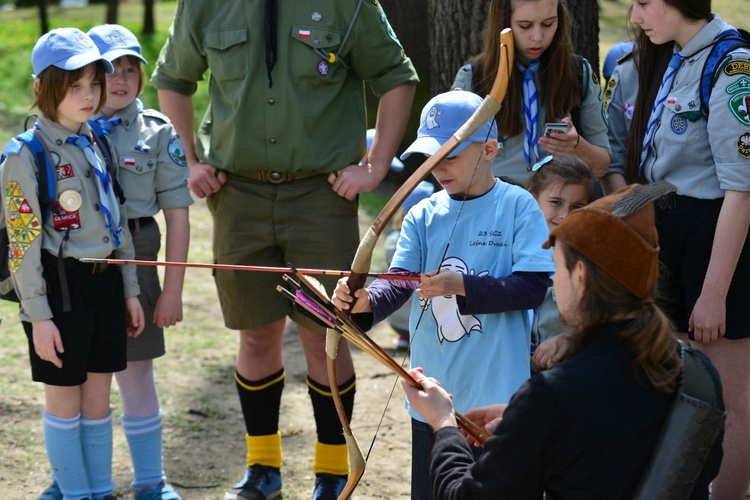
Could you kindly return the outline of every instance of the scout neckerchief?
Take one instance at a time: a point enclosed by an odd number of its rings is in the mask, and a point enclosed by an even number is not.
[[[537,128],[538,112],[538,98],[534,79],[539,67],[539,60],[534,60],[526,67],[520,63],[517,64],[518,69],[522,72],[524,78],[523,87],[523,108],[526,128],[524,146],[524,156],[528,164],[532,165],[532,151],[534,152],[534,159],[539,159],[538,146]]]
[[[96,119],[96,121],[101,127],[104,132],[108,135],[110,135],[112,128],[122,123],[122,119],[115,114],[114,116],[109,119],[103,116]]]
[[[119,248],[120,242],[120,234],[122,230],[120,223],[120,212],[119,203],[115,195],[113,180],[101,159],[95,153],[89,139],[86,135],[74,135],[68,137],[67,142],[72,143],[79,147],[83,152],[86,157],[98,180],[97,185],[100,201],[100,209],[104,216],[106,227],[114,238],[115,246]]]
[[[646,130],[641,153],[641,161],[639,167],[639,175],[643,176],[643,170],[654,135],[656,126],[660,119],[664,106],[664,104],[672,87],[673,81],[676,73],[679,69],[685,57],[682,53],[675,51],[670,60],[657,94],[652,110]]]

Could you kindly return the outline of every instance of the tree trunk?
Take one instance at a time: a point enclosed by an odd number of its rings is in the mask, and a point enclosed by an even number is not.
[[[449,89],[459,68],[467,62],[469,58],[482,51],[482,36],[491,0],[431,0],[428,5],[428,15],[430,59],[431,91],[433,95],[443,92]]]
[[[47,0],[39,0],[39,9],[40,23],[41,35],[39,36],[46,34],[49,30],[49,22],[47,8]]]
[[[155,28],[154,5],[154,0],[143,0],[144,12],[144,18],[142,34],[145,35],[151,35],[155,34]]]
[[[429,72],[429,58],[430,54],[429,47],[425,42],[428,35],[428,24],[427,20],[428,0],[379,0],[394,31],[397,35],[407,55],[412,61],[420,76]]]
[[[599,75],[599,23],[599,13],[597,0],[568,0],[568,6],[571,14],[572,22],[572,37],[576,53],[586,58],[591,64],[596,74]]]
[[[479,53],[483,47],[483,32],[491,0],[430,0],[428,6],[428,15],[430,59],[431,91],[433,95],[448,90],[458,70],[470,57]],[[597,0],[567,0],[573,24],[572,37],[577,53],[589,60],[597,74],[599,66],[598,45],[598,37],[599,33]]]
[[[111,24],[117,24],[118,20],[118,4],[119,0],[107,0],[106,19],[106,23]]]

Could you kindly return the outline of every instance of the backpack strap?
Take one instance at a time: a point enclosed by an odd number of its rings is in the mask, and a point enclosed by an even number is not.
[[[107,169],[112,179],[115,194],[117,197],[120,204],[124,204],[126,200],[124,194],[124,192],[118,180],[114,167],[112,153],[106,134],[99,124],[94,120],[89,120],[87,123],[92,131],[94,140],[101,151],[102,151]]]
[[[15,136],[16,147],[12,152],[7,149],[0,158],[0,164],[4,160],[9,152],[19,153],[24,144],[28,146],[33,155],[37,168],[37,174],[39,190],[38,195],[39,202],[42,215],[42,221],[45,221],[49,216],[56,198],[56,172],[46,151],[46,149],[31,129]]]
[[[741,47],[750,48],[750,33],[744,30],[731,29],[722,33],[713,40],[711,50],[703,68],[700,83],[700,96],[701,108],[708,117],[709,111],[709,101],[715,81],[715,75],[721,63],[726,57],[730,53],[734,50]]]

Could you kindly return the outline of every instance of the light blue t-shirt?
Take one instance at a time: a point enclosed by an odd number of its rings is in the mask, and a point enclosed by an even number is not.
[[[464,202],[451,199],[445,191],[438,192],[411,209],[405,218],[391,267],[430,272],[440,268],[466,274],[506,277],[517,271],[554,273],[550,250],[541,249],[548,236],[548,228],[536,201],[527,191],[498,180],[492,190],[481,197]],[[530,319],[527,310],[489,314],[460,315],[455,295],[430,300],[422,314],[423,300],[414,300],[410,316],[411,365],[424,367],[426,375],[436,378],[453,397],[454,406],[460,413],[481,405],[508,402],[511,396],[529,376]],[[411,417],[423,420],[416,412],[410,409]]]

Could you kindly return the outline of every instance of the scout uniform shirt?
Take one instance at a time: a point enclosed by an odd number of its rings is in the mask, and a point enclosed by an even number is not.
[[[657,125],[644,167],[644,175],[649,182],[664,180],[676,185],[678,194],[701,199],[713,199],[724,198],[724,190],[750,191],[750,176],[747,171],[750,164],[750,117],[747,110],[750,106],[750,52],[746,49],[736,49],[719,66],[709,102],[710,113],[707,120],[700,104],[699,83],[705,62],[710,52],[710,44],[718,34],[732,27],[720,19],[719,14],[713,14],[714,18],[679,52],[687,56],[674,78],[672,88],[666,99],[660,121]]]
[[[277,57],[270,86],[265,63],[264,22],[264,2],[180,0],[167,42],[163,48],[151,80],[154,87],[192,96],[208,68],[210,105],[197,132],[196,154],[200,160],[235,174],[262,171],[328,173],[360,161],[366,150],[365,136],[367,125],[363,82],[367,82],[377,96],[402,84],[416,83],[418,78],[411,62],[405,55],[378,2],[361,1],[356,19],[357,0],[320,0],[312,2],[278,2]],[[351,24],[351,32],[343,43]]]
[[[9,262],[13,283],[21,304],[20,319],[31,322],[53,318],[46,296],[46,286],[41,261],[42,249],[56,256],[67,230],[70,238],[62,244],[64,257],[77,259],[85,257],[106,258],[114,251],[117,258],[134,259],[134,251],[124,208],[120,205],[122,231],[120,235],[120,246],[115,249],[115,241],[106,225],[104,216],[100,209],[97,179],[82,151],[74,144],[65,142],[72,132],[41,115],[37,122],[40,129],[35,132],[47,150],[56,174],[56,187],[57,199],[53,202],[59,213],[51,212],[40,229],[43,218],[40,212],[36,163],[28,147],[21,148],[20,154],[9,154],[0,170],[4,213],[7,222],[12,253]],[[139,296],[139,289],[134,266],[121,266],[126,298]],[[84,123],[79,133],[91,136],[91,129]],[[61,202],[64,193],[67,200],[80,198],[80,203]],[[104,157],[94,143],[97,156]]]
[[[611,160],[608,172],[616,172],[625,175],[626,153],[626,148],[629,131],[633,116],[638,89],[638,74],[634,58],[631,52],[619,59],[617,64],[607,84],[604,104],[607,111],[609,128],[608,137],[611,149]]]
[[[579,133],[591,144],[602,148],[610,152],[609,143],[607,137],[607,123],[603,103],[602,91],[597,77],[593,72],[589,62],[584,59],[582,81],[583,88],[580,108]],[[534,163],[548,155],[540,143],[538,147],[540,158],[532,160],[531,165],[524,157],[524,151],[525,131],[514,137],[499,137],[501,147],[492,163],[493,174],[497,177],[520,186],[526,187]],[[451,88],[459,88],[472,91],[472,77],[473,73],[471,65],[467,65],[459,70]],[[546,120],[544,107],[540,105],[538,109],[537,130],[537,137],[542,137]],[[534,80],[538,92],[543,92],[537,73]]]
[[[180,138],[176,135],[167,117],[155,110],[144,110],[138,99],[115,114],[109,121],[121,120],[119,124],[112,125],[108,134],[115,146],[119,159],[119,179],[125,194],[128,216],[132,219],[154,216],[161,209],[181,208],[190,206],[193,202],[187,186],[188,170]]]

